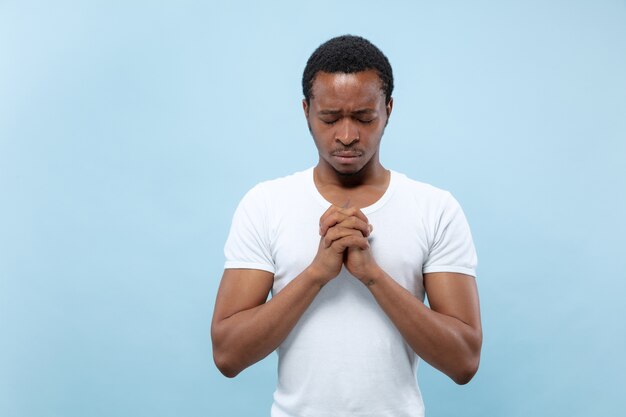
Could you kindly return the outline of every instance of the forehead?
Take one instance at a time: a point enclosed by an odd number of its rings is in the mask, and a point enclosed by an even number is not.
[[[382,82],[376,71],[372,70],[353,73],[336,73],[318,72],[315,77],[312,86],[312,100],[325,105],[341,104],[348,102],[364,105],[367,104],[377,104],[378,100],[382,99],[384,103],[384,94],[382,88]]]

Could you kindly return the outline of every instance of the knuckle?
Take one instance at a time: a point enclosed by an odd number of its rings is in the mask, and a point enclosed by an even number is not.
[[[341,214],[339,213],[334,213],[330,218],[328,222],[330,224],[336,224],[342,221],[343,219]]]

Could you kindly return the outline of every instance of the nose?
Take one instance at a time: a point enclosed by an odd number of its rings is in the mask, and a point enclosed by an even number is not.
[[[347,118],[345,118],[339,125],[337,130],[335,133],[335,140],[341,142],[344,146],[348,146],[360,140],[360,133],[357,127],[354,122]]]

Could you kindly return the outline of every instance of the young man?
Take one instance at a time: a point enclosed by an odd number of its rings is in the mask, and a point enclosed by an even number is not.
[[[304,113],[320,156],[316,167],[286,177],[261,183],[248,192],[237,209],[225,248],[226,265],[216,302],[212,326],[214,362],[224,375],[232,377],[278,348],[279,361],[278,382],[271,413],[272,417],[323,416],[415,417],[425,413],[415,374],[420,357],[461,385],[467,383],[478,369],[482,338],[478,298],[475,277],[476,256],[468,224],[459,205],[449,193],[384,168],[379,159],[380,142],[393,108],[393,78],[390,64],[380,50],[363,38],[343,35],[323,43],[310,57],[303,75]],[[427,294],[430,308],[422,302]]]

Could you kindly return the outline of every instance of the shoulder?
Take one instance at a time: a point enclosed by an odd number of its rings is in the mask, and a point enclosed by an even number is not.
[[[264,192],[272,194],[283,194],[302,189],[309,181],[312,176],[312,168],[308,168],[308,169],[273,179],[264,181],[258,184],[254,188],[259,188],[264,190]]]
[[[402,173],[392,171],[396,182],[397,190],[399,195],[409,198],[418,205],[423,208],[440,209],[457,202],[449,191],[424,182],[413,179]]]
[[[312,175],[312,168],[300,171],[281,177],[260,182],[246,192],[241,203],[263,205],[267,205],[273,202],[281,203],[284,199],[296,197],[297,193],[307,189],[308,182]]]

